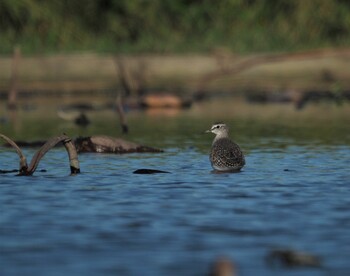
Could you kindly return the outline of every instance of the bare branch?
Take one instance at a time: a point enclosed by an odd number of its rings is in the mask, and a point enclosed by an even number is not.
[[[28,167],[26,159],[23,153],[16,143],[8,137],[0,133],[0,138],[2,138],[10,144],[17,152],[20,158],[20,164],[19,175],[24,176],[32,175],[35,171],[40,161],[47,152],[57,144],[61,141],[65,147],[67,151],[70,163],[71,174],[76,174],[80,173],[79,161],[76,149],[74,144],[68,136],[64,134],[50,139],[36,152]]]
[[[26,172],[28,167],[26,158],[24,155],[22,151],[15,142],[8,137],[2,134],[0,134],[0,138],[4,139],[4,140],[12,146],[16,151],[19,156],[20,160],[19,170],[20,174]]]
[[[64,134],[59,136],[52,138],[45,143],[36,153],[33,157],[29,165],[26,175],[32,175],[35,171],[40,161],[45,154],[56,145],[60,142],[63,142],[68,152],[70,161],[71,168],[71,172],[77,173],[80,172],[78,159],[77,156],[76,151],[74,146],[70,145],[70,138],[66,135]],[[75,149],[75,154],[74,152]]]
[[[80,169],[77,151],[75,146],[71,139],[69,138],[68,138],[64,140],[63,143],[67,151],[69,157],[70,163],[71,174],[74,175],[80,173]]]

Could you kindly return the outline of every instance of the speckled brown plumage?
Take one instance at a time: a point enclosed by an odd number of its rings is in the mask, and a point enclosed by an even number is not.
[[[215,141],[212,147],[210,155],[210,160],[212,165],[214,169],[222,171],[231,170],[240,170],[245,164],[245,160],[243,154],[238,145],[227,138],[222,138]]]
[[[210,161],[213,168],[218,171],[239,171],[245,164],[245,159],[243,154],[240,148],[236,143],[229,139],[228,134],[228,127],[224,124],[214,124],[211,129],[212,130],[206,131],[216,134],[212,146],[210,154]]]

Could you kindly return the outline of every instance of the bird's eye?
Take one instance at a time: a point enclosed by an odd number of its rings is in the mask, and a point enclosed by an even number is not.
[[[217,127],[216,125],[216,128],[220,128],[219,124]]]

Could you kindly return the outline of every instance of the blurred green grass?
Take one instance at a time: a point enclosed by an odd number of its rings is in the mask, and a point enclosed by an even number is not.
[[[83,3],[79,1],[1,0],[0,5],[0,29],[1,35],[0,54],[10,55],[15,45],[21,45],[24,54],[52,53],[70,53],[80,51],[90,51],[102,53],[126,53],[130,54],[141,53],[206,53],[218,47],[225,47],[238,54],[258,52],[293,51],[329,47],[346,47],[350,45],[350,2],[342,0],[293,0],[263,0],[259,1],[223,0],[219,2],[214,0],[192,1],[154,0],[153,1],[125,0],[114,1],[110,0],[91,0]]]

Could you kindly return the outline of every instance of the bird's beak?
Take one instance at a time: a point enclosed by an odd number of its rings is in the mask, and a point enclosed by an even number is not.
[[[203,133],[211,133],[211,130],[207,130]]]

